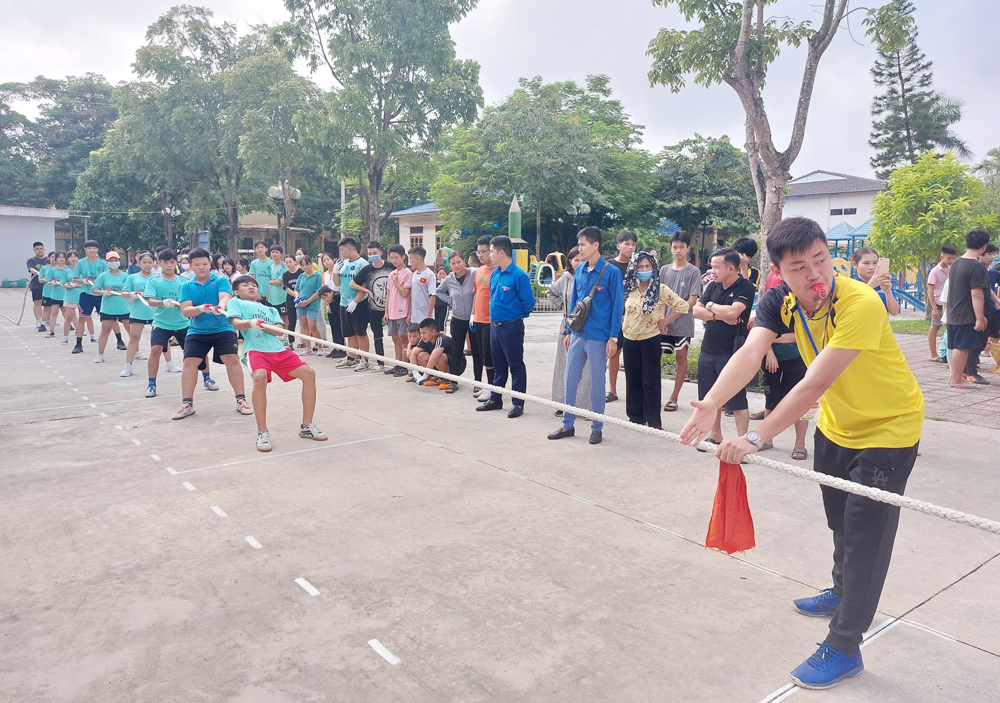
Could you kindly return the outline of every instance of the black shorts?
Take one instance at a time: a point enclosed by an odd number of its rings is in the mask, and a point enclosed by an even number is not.
[[[143,325],[151,324],[152,320],[145,320],[129,317],[128,321],[130,325],[134,324],[138,324]]]
[[[150,347],[160,346],[166,351],[169,346],[169,342],[171,338],[175,339],[182,348],[184,345],[188,328],[184,328],[176,330],[171,330],[153,326],[150,336]]]
[[[807,369],[805,363],[801,357],[779,361],[777,372],[769,372],[763,364],[763,388],[765,395],[765,408],[770,411],[774,410],[777,406],[804,377]]]
[[[108,321],[129,321],[129,313],[121,314],[108,314],[101,312],[100,317],[101,322]]]
[[[456,356],[448,354],[446,358],[447,358],[449,369],[448,373],[458,376],[462,375],[466,368],[467,362],[463,353]]]
[[[216,333],[204,334],[188,333],[184,342],[184,355],[185,359],[189,357],[206,358],[210,350],[214,350],[213,361],[218,364],[223,362],[221,357],[228,355],[238,355],[237,336],[236,331],[224,331]]]
[[[370,315],[367,300],[359,302],[353,312],[348,312],[346,307],[340,307],[340,315],[342,331],[344,337],[361,336],[367,336],[367,329],[370,319]]]
[[[42,288],[30,288],[31,296],[33,301],[41,301],[43,298],[43,292]]]
[[[43,307],[51,307],[53,303],[52,299],[48,297],[43,295],[41,299]]]
[[[947,334],[948,338],[947,345],[949,350],[978,350],[985,347],[985,330],[981,332],[974,329],[974,324],[966,324],[958,325],[949,323],[947,326]]]
[[[717,380],[723,369],[730,359],[731,355],[714,354],[703,351],[699,354],[698,365],[698,387],[699,399],[703,400]],[[725,408],[730,411],[748,410],[748,403],[745,388],[741,388],[734,396],[725,403]]]
[[[1000,312],[995,310],[988,314],[987,329],[987,338],[994,339],[1000,338]]]
[[[62,307],[64,302],[63,300],[51,299],[50,298],[49,303],[51,307]]]
[[[278,311],[280,316],[285,317],[289,317],[289,309],[291,305],[288,298],[284,303],[274,306]]]
[[[81,317],[89,317],[94,310],[100,310],[100,307],[102,296],[81,292],[79,303]]]
[[[659,335],[661,349],[661,353],[666,354],[672,354],[676,351],[688,347],[691,341],[691,337],[668,335]]]
[[[494,368],[492,357],[491,344],[490,337],[491,323],[482,323],[476,322],[474,334],[478,337],[480,353],[481,353],[483,366],[487,368]]]

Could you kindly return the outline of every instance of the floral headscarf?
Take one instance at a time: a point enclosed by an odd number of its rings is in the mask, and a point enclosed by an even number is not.
[[[632,256],[627,268],[624,279],[625,297],[640,286],[636,273],[638,262],[644,259],[650,262],[652,266],[652,274],[642,305],[643,314],[651,314],[660,297],[660,283],[658,263],[650,253],[643,251],[636,251]]]

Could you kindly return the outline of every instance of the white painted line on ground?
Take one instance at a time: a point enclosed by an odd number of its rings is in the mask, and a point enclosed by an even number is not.
[[[785,700],[797,692],[798,687],[791,683],[788,683],[770,694],[761,700],[760,703],[778,703]]]
[[[137,445],[137,446],[141,445],[141,441],[137,439],[133,438],[132,440],[133,444]]]
[[[78,388],[73,388],[72,390],[75,392],[80,392]],[[68,383],[67,383],[67,385],[72,385]]]
[[[72,383],[70,382],[66,382],[66,385],[72,386]]]
[[[170,467],[166,467],[166,471],[171,474],[175,476],[178,472],[172,468]]]
[[[915,628],[929,633],[949,641],[957,642],[960,641],[951,636],[927,626],[922,624],[907,620],[902,620],[900,621]]]
[[[217,506],[211,506],[211,510],[217,514],[219,516],[224,518],[228,515]]]
[[[862,642],[860,646],[863,647],[897,626],[901,622],[897,619],[890,619],[882,623],[874,629],[864,633]]]
[[[351,411],[347,410],[343,410],[341,411],[345,414],[352,415],[352,416],[356,414],[355,413]]]
[[[385,425],[384,426],[385,428],[393,432],[398,432],[400,431],[396,428],[391,426]]]
[[[642,524],[647,527],[656,531],[675,537],[679,538],[684,539],[682,535],[650,523],[644,522]]]
[[[97,405],[93,403],[89,404],[89,407],[97,409]],[[85,397],[81,399],[87,399]]]
[[[156,454],[150,454],[150,457],[155,461],[161,461],[161,457]]]
[[[119,425],[115,425],[115,429],[118,430],[122,430],[124,429],[123,426]]]
[[[86,396],[81,396],[81,400],[88,400],[90,399]],[[92,405],[92,407],[96,408],[96,405]]]
[[[30,409],[0,412],[0,415],[13,414],[22,414],[30,412],[38,412],[54,410],[62,410],[86,406],[86,404],[73,404],[68,405]],[[132,402],[144,402],[148,404],[149,400],[144,398],[136,398],[120,400],[106,401],[101,402],[102,405]],[[157,396],[159,398],[169,398],[180,397],[182,394],[163,395]],[[96,404],[90,404],[89,407],[96,407]],[[72,385],[70,382],[66,385]]]
[[[383,645],[376,639],[368,640],[368,644],[382,657],[393,666],[398,665],[402,661],[394,655]]]
[[[107,418],[108,416],[107,414],[102,412],[103,413],[99,413],[99,416],[103,418]]]
[[[294,580],[299,585],[308,593],[312,596],[317,596],[321,592],[310,583],[304,578],[301,577]]]
[[[298,450],[289,452],[270,454],[266,456],[259,457],[203,467],[177,472],[181,474],[231,466],[240,464],[266,460],[274,458],[339,447],[384,439],[405,436],[401,434],[395,434],[376,437],[372,438],[332,444],[323,443],[325,446],[312,447],[308,449]]]
[[[762,571],[779,577],[784,578],[782,574],[760,565],[749,561],[745,559],[730,555],[733,559],[741,563],[743,563],[754,568]]]
[[[426,444],[433,447],[440,448],[443,446],[439,444],[428,440],[424,440]]]
[[[462,454],[462,456],[469,459],[473,461],[479,461],[477,457],[467,454]]]
[[[61,375],[59,375],[58,378],[63,379],[65,379],[65,376]]]
[[[191,483],[187,482],[183,482],[182,484],[187,490],[191,491],[195,491],[196,489]]]
[[[262,545],[252,536],[246,536],[245,538],[248,543],[251,546],[256,549],[261,549]]]
[[[507,470],[507,474],[508,473],[516,478],[523,480],[527,480],[528,479],[524,476],[515,472]]]
[[[587,499],[574,495],[570,495],[571,498],[580,502],[584,503],[595,507],[596,503]]]

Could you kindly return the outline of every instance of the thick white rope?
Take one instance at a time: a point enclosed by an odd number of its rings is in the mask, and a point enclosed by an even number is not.
[[[744,463],[759,465],[793,476],[882,502],[985,530],[1000,535],[1000,522],[944,507],[814,471],[790,465],[753,454],[744,456]],[[456,383],[470,383],[493,392],[571,413],[579,417],[598,421],[632,431],[680,443],[680,438],[678,434],[633,423],[623,419],[593,412],[548,399],[495,386],[489,384],[400,361],[371,352],[363,351],[268,324],[262,324],[263,329],[289,334],[316,344],[344,351],[394,366],[398,366]],[[714,453],[716,445],[703,441],[698,447],[704,451]]]

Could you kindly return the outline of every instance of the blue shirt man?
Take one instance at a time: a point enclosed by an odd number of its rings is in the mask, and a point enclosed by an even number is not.
[[[578,248],[585,261],[576,268],[569,310],[593,291],[589,312],[582,330],[566,335],[567,355],[565,377],[565,403],[574,406],[584,367],[588,361],[591,381],[591,407],[595,413],[603,413],[606,405],[605,384],[605,372],[608,360],[617,352],[624,311],[624,285],[622,273],[618,267],[610,265],[600,256],[602,235],[597,227],[586,227],[578,233]],[[548,435],[549,440],[575,436],[575,415],[567,412],[563,416],[563,426],[558,430]],[[602,440],[603,422],[592,421],[590,444],[599,444]]]
[[[516,266],[512,261],[513,247],[510,238],[505,236],[497,236],[490,241],[491,259],[496,266],[490,276],[490,347],[495,370],[493,384],[500,387],[504,387],[510,374],[512,390],[526,393],[526,369],[523,358],[524,336],[524,320],[534,308],[535,299],[527,274]],[[489,400],[479,406],[476,411],[486,411],[502,409],[502,396],[494,391]],[[524,400],[515,399],[507,417],[516,418],[523,414]]]

